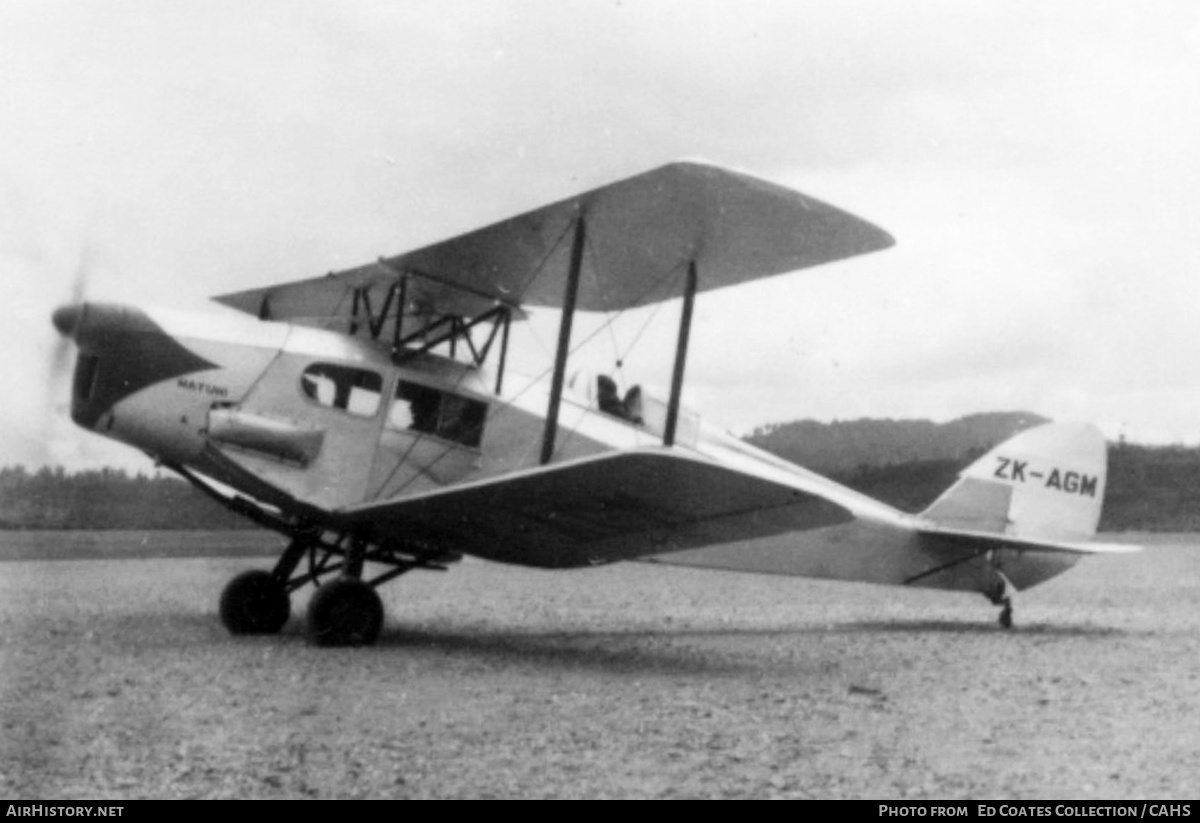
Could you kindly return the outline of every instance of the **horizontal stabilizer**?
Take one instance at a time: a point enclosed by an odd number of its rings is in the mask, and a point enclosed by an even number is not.
[[[1081,541],[1075,542],[1025,539],[988,533],[948,529],[921,529],[918,534],[936,540],[943,540],[952,543],[957,549],[979,552],[998,550],[1057,552],[1083,555],[1092,554],[1124,554],[1142,551],[1142,547],[1137,545]]]

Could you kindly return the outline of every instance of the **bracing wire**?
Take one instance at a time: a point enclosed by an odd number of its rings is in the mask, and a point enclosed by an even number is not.
[[[605,331],[609,333],[617,358],[616,365],[619,370],[660,310],[665,298],[657,300],[653,309],[623,354],[621,354],[613,325],[631,309],[642,305],[657,292],[670,284],[687,263],[682,260],[659,275],[650,277],[650,284],[628,307],[607,314],[603,324],[570,347],[568,354],[573,355]],[[516,402],[551,373],[553,366],[548,366],[528,379],[526,383],[509,397],[490,406],[487,415],[488,420],[513,407]],[[560,233],[554,243],[526,280],[519,293],[524,294],[544,271],[547,263],[560,246],[574,223],[570,220]],[[435,464],[459,447],[448,443],[437,456],[393,493],[398,496],[405,491]],[[426,437],[418,434],[412,441],[388,476],[376,489],[374,495],[377,500],[419,442]],[[576,433],[577,428],[567,428],[560,445],[565,446]],[[590,242],[585,250],[594,270],[598,270]],[[456,380],[454,388],[459,388],[467,375],[465,370]],[[546,346],[531,328],[534,341],[546,351]]]

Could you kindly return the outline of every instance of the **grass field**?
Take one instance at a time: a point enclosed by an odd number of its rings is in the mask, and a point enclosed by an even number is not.
[[[20,560],[74,560],[273,556],[278,556],[285,539],[264,529],[240,531],[0,531],[0,562]]]
[[[1140,555],[1087,559],[1071,572],[1020,597],[1015,632],[995,627],[995,610],[982,597],[625,564],[578,572],[539,572],[467,560],[447,573],[413,573],[383,588],[389,618],[378,647],[322,650],[306,645],[298,617],[277,638],[230,638],[218,623],[215,606],[223,584],[240,569],[269,566],[260,537],[106,535],[92,560],[17,560],[0,564],[0,794],[11,798],[262,797],[550,797],[1195,798],[1200,787],[1200,537],[1160,536]],[[71,543],[59,535],[21,534],[3,545],[3,557],[54,557]],[[301,615],[308,594],[300,592],[292,610]]]

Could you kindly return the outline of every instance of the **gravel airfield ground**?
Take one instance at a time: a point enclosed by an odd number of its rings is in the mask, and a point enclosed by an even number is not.
[[[378,647],[321,650],[305,644],[300,619],[308,595],[294,598],[293,618],[280,637],[232,639],[219,624],[215,607],[224,582],[241,569],[269,566],[267,558],[12,560],[0,565],[0,795],[14,799],[544,797],[1182,799],[1200,796],[1200,536],[1157,537],[1141,555],[1085,559],[1075,570],[1020,597],[1012,633],[995,626],[996,611],[983,597],[626,564],[579,572],[539,572],[467,560],[446,574],[417,572],[383,588],[389,618]]]

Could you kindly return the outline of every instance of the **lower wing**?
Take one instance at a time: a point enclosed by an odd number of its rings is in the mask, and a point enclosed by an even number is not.
[[[659,448],[612,453],[533,469],[399,500],[358,506],[339,514],[350,523],[371,522],[380,533],[393,532],[398,540],[418,540],[491,560],[547,568],[580,567],[851,522],[855,516],[846,508],[821,496],[706,460]]]

